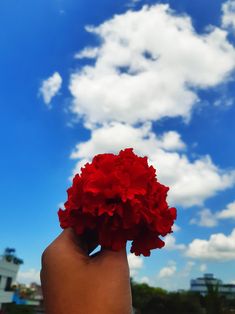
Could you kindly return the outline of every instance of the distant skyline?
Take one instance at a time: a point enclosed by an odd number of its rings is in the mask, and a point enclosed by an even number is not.
[[[129,255],[131,274],[135,280],[171,290],[189,287],[189,280],[208,272],[228,283],[235,283],[235,145],[234,141],[235,127],[235,0],[162,1],[122,0],[112,2],[105,0],[97,2],[93,0],[74,1],[70,0],[35,1],[23,0],[16,2],[3,0],[0,4],[0,87],[0,136],[2,145],[0,169],[2,177],[1,184],[1,206],[0,251],[7,247],[14,247],[18,256],[24,260],[17,280],[24,282],[39,281],[40,257],[43,250],[60,232],[57,210],[66,200],[66,189],[71,185],[71,177],[97,153],[114,152],[132,146],[137,154],[148,156],[150,162],[156,167],[159,180],[170,187],[168,202],[179,210],[173,235],[166,237],[166,248],[154,251],[148,259]]]

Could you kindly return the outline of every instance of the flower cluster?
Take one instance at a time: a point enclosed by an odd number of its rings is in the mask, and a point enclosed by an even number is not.
[[[81,170],[81,174],[76,174],[73,180],[73,184],[67,191],[68,195],[68,199],[65,204],[65,210],[59,209],[58,213],[61,227],[63,228],[72,227],[78,235],[83,235],[87,232],[93,232],[96,236],[97,241],[102,247],[111,249],[117,251],[124,247],[128,240],[132,240],[131,252],[140,255],[149,256],[151,249],[164,247],[164,243],[158,236],[165,236],[172,231],[172,227],[173,223],[176,218],[176,209],[168,207],[166,199],[168,188],[157,181],[155,169],[147,163],[147,157],[140,157],[134,154],[132,149],[129,148],[121,151],[118,155],[110,154],[100,154],[94,157],[92,163],[87,163]]]

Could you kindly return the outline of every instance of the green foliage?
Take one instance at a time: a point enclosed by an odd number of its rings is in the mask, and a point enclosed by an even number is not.
[[[235,309],[235,300],[227,300],[219,294],[218,287],[208,287],[208,294],[204,297],[197,293],[190,292],[186,291],[178,292],[168,292],[160,288],[152,287],[146,284],[142,284],[136,283],[131,280],[132,293],[133,305],[136,310],[138,314],[226,314],[235,313],[232,309]]]
[[[9,304],[5,304],[4,307],[4,312],[2,313],[11,314],[34,314],[34,310],[33,310],[32,306],[26,305],[17,305],[13,303]]]
[[[219,293],[219,287],[218,285],[214,286],[209,284],[207,286],[207,294],[205,298],[205,306],[207,314],[223,314],[223,304],[224,299]]]
[[[134,307],[143,311],[146,307],[149,302],[155,297],[153,296],[160,296],[165,295],[168,293],[166,291],[160,288],[157,288],[151,287],[145,283],[140,284],[134,283],[136,282],[131,281],[132,291],[132,295],[133,303]]]

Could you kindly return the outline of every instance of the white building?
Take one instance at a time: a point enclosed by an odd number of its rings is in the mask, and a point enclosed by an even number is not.
[[[6,249],[4,254],[0,257],[0,310],[3,303],[11,303],[12,301],[13,293],[12,289],[12,285],[16,278],[17,273],[20,265],[23,261],[19,259],[12,253],[16,252],[12,249]]]
[[[219,295],[223,295],[227,298],[231,299],[235,299],[235,285],[233,284],[224,284],[220,279],[214,278],[214,274],[204,274],[204,276],[196,279],[192,279],[191,282],[191,286],[190,290],[195,292],[199,292],[200,294],[205,296],[208,292],[208,287],[218,288]]]

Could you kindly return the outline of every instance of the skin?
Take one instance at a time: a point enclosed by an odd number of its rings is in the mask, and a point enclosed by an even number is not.
[[[99,252],[92,256],[89,256],[89,252],[97,245],[94,243],[88,243],[75,235],[72,229],[66,229],[47,247],[42,256],[42,263],[41,278],[46,314],[131,314],[131,297],[129,271],[126,252],[125,249],[118,252],[103,249]]]

